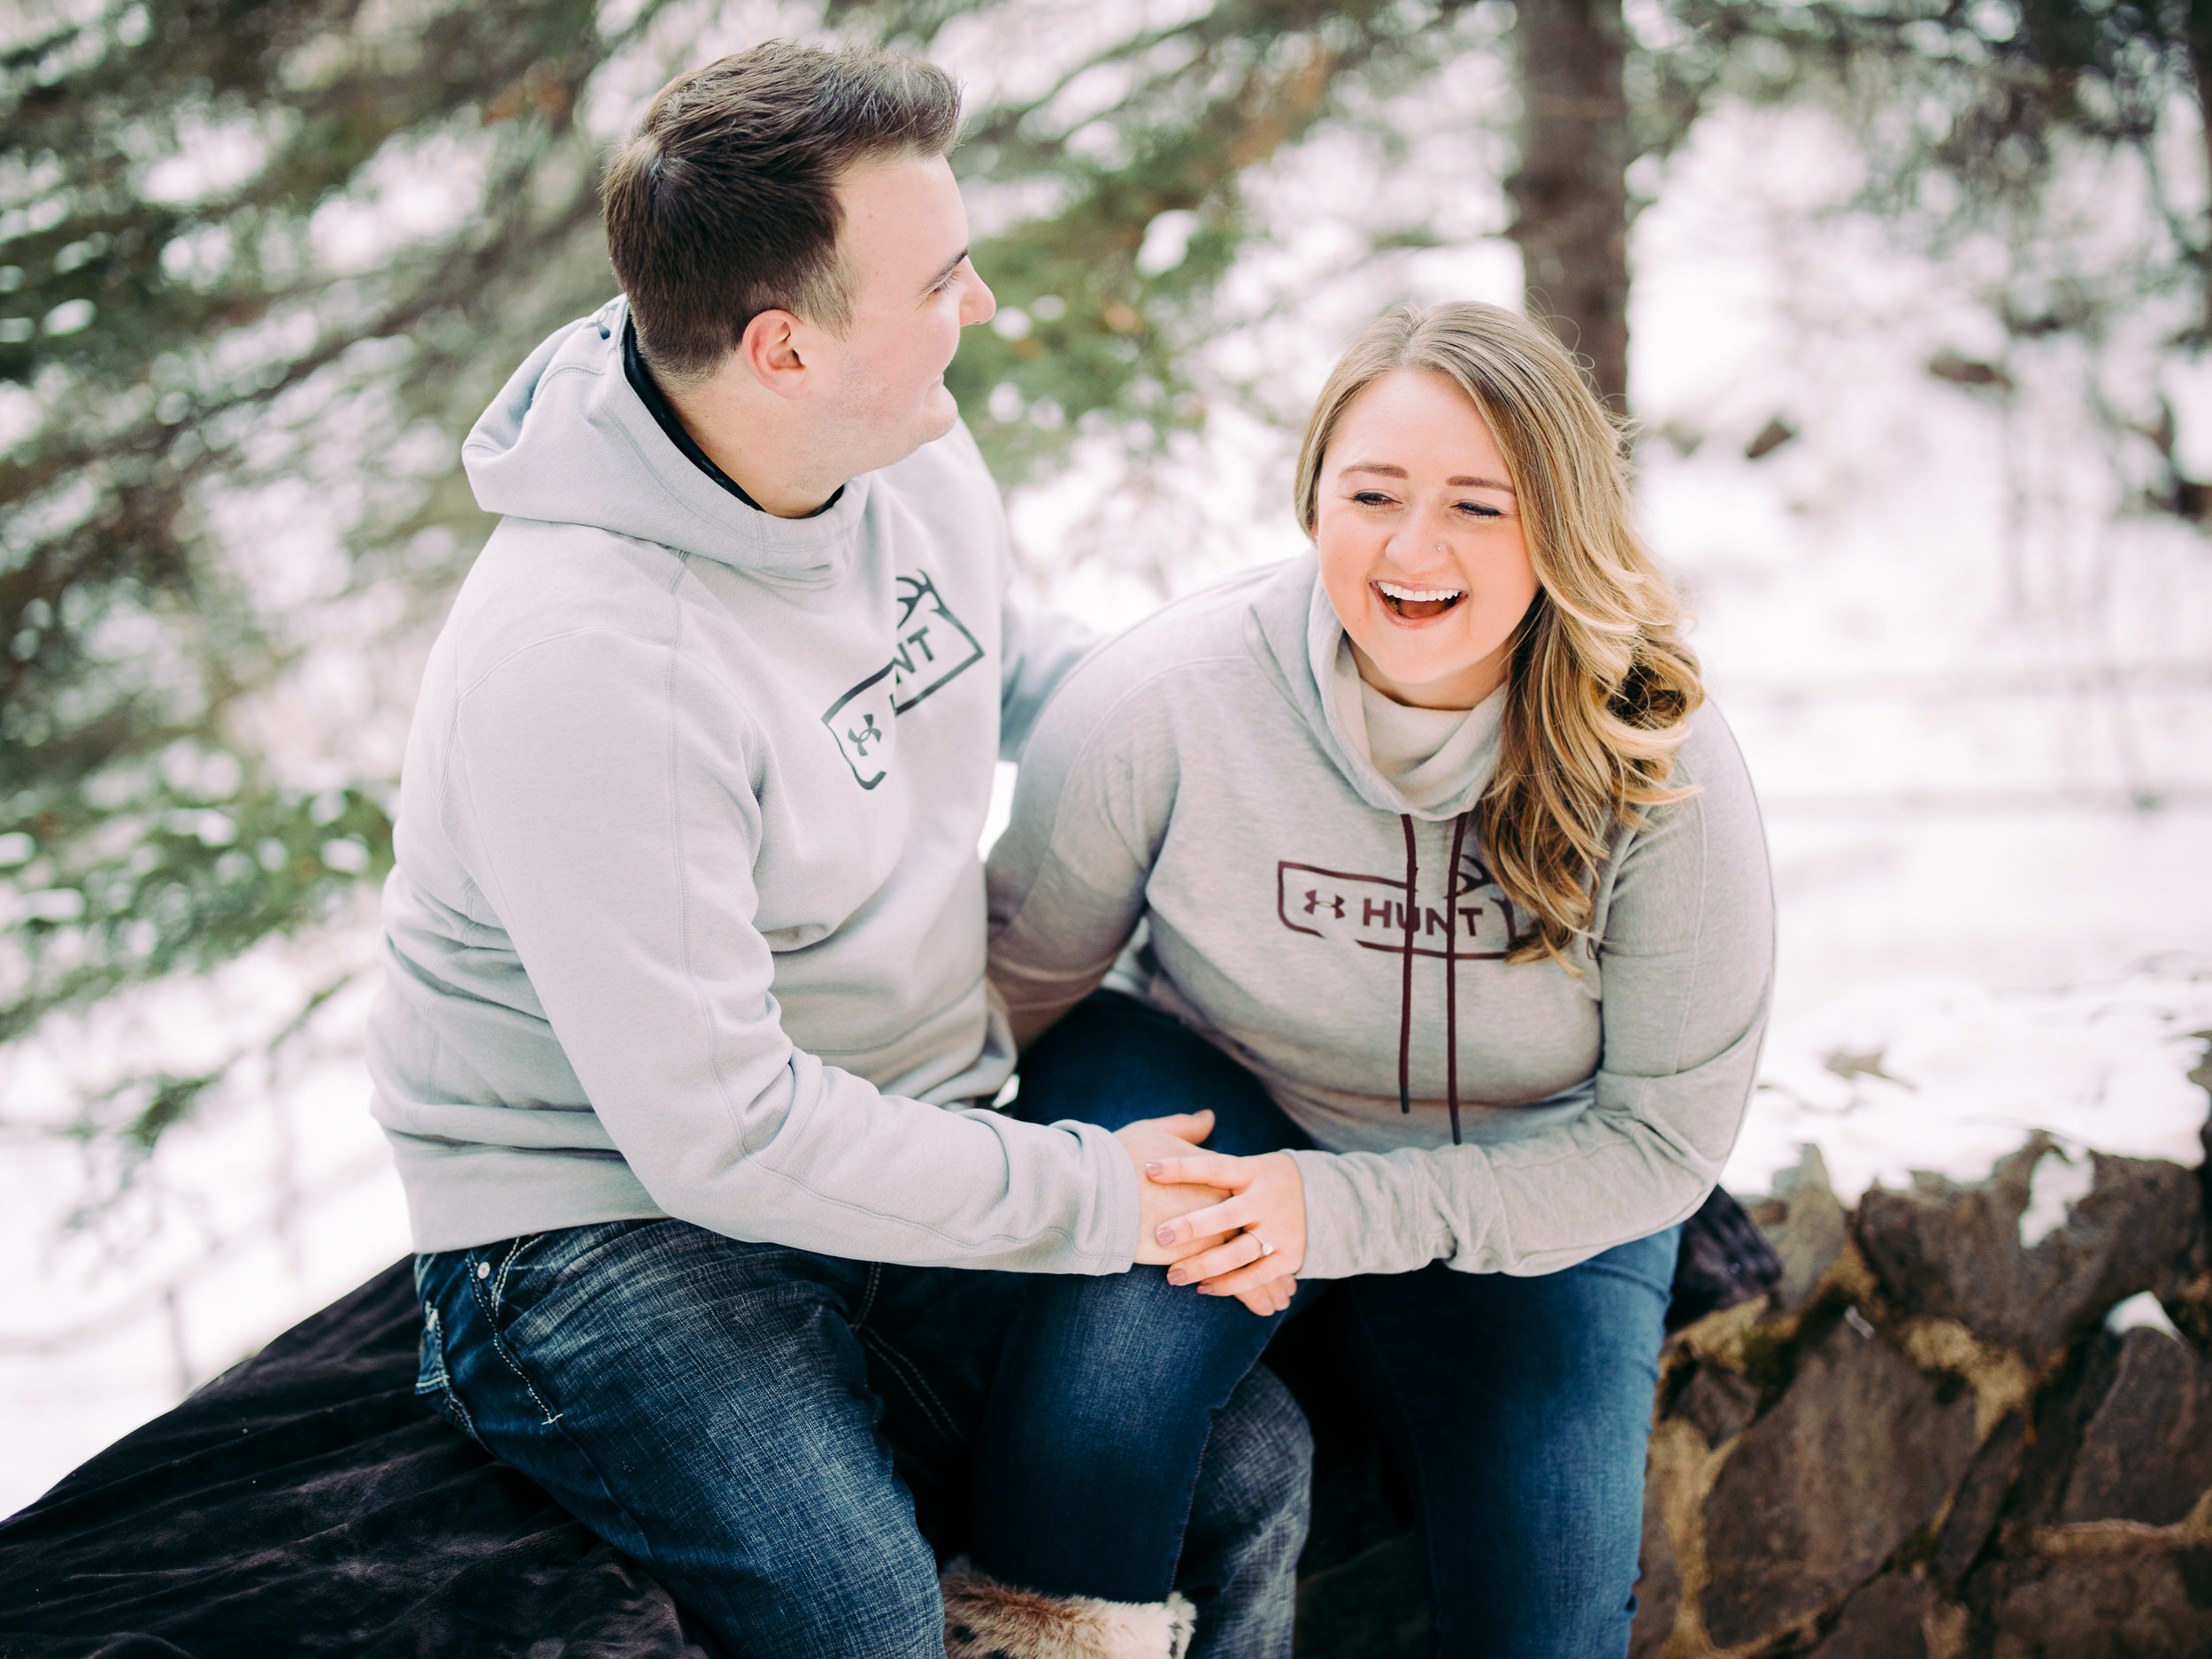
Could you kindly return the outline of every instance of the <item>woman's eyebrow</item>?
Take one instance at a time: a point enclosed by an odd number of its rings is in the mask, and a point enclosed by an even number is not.
[[[1377,462],[1351,463],[1340,470],[1340,476],[1355,472],[1371,473],[1404,480],[1409,476],[1404,468],[1391,464]],[[1448,488],[1475,488],[1494,490],[1510,495],[1514,493],[1509,483],[1477,476],[1455,475],[1444,480]]]

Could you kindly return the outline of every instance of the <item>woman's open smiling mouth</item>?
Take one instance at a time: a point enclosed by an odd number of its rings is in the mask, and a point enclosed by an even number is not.
[[[1380,598],[1385,608],[1394,617],[1411,621],[1426,620],[1443,615],[1465,597],[1465,590],[1421,587],[1378,580],[1371,583],[1371,588]]]

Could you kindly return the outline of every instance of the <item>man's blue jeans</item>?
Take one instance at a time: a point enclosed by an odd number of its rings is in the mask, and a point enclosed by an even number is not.
[[[964,1463],[1007,1333],[1034,1280],[1015,1274],[869,1264],[732,1240],[681,1222],[660,1219],[582,1226],[417,1258],[426,1326],[419,1390],[491,1451],[532,1477],[601,1536],[647,1563],[731,1650],[747,1659],[942,1659],[944,1624],[934,1557],[893,1463],[892,1442]],[[1200,1609],[1196,1655],[1273,1659],[1288,1655],[1296,1558],[1305,1535],[1311,1440],[1288,1393],[1262,1369],[1215,1419],[1178,1584]]]
[[[972,1553],[986,1571],[1047,1590],[1101,1582],[1116,1600],[1156,1599],[1172,1572],[1209,1412],[1234,1391],[1283,1317],[1331,1320],[1345,1365],[1408,1481],[1435,1616],[1432,1651],[1452,1659],[1621,1659],[1629,1643],[1640,1540],[1645,1452],[1679,1229],[1672,1227],[1547,1276],[1471,1275],[1445,1267],[1340,1281],[1309,1314],[1321,1285],[1302,1285],[1288,1313],[1263,1320],[1233,1301],[1166,1286],[1163,1270],[1141,1268],[1111,1279],[1037,1282],[1006,1353],[976,1459]],[[1311,1145],[1248,1071],[1175,1020],[1118,995],[1091,996],[1028,1051],[1017,1110],[1039,1122],[1071,1117],[1114,1127],[1125,1120],[1210,1107],[1217,1120],[1210,1145],[1239,1156]],[[1096,1390],[1102,1373],[1122,1386]]]

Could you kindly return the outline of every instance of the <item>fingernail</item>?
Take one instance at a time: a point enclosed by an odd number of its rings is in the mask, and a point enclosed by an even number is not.
[[[1144,1166],[1147,1176],[1157,1177],[1162,1168],[1162,1164],[1157,1161],[1148,1163]]]
[[[1171,1270],[1166,1278],[1169,1284],[1172,1286],[1180,1286],[1187,1282],[1186,1278],[1179,1271]]]
[[[1156,1231],[1156,1240],[1163,1246],[1174,1242],[1174,1231],[1172,1224],[1160,1225]]]

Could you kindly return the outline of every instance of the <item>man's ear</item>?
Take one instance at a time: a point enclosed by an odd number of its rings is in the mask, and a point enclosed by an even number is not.
[[[759,312],[749,323],[736,351],[759,386],[780,396],[793,399],[804,394],[818,349],[815,328],[794,313],[775,308]]]

